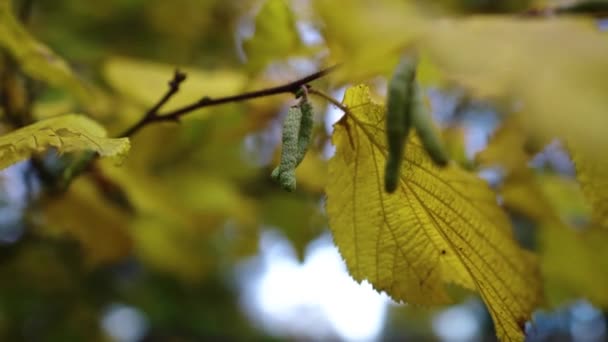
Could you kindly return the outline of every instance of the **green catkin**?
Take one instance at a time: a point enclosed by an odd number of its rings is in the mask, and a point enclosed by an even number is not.
[[[412,58],[406,57],[401,61],[388,85],[388,92],[386,122],[386,131],[388,150],[388,156],[385,168],[385,189],[389,194],[396,190],[399,178],[400,168],[403,157],[406,142],[409,132],[411,124],[411,105],[413,88],[412,86],[415,77],[416,63]]]
[[[429,112],[424,102],[423,91],[417,83],[414,87],[413,101],[412,106],[412,117],[413,125],[416,130],[424,148],[435,164],[442,167],[446,166],[449,160],[447,154],[439,137],[435,129]]]
[[[296,184],[295,169],[297,165],[298,151],[298,141],[302,112],[299,106],[292,106],[289,110],[287,115],[283,122],[282,141],[282,147],[281,158],[279,166],[273,170],[271,176],[274,180],[278,181],[282,188],[290,192],[295,190]]]
[[[301,117],[299,134],[298,135],[298,149],[296,166],[301,163],[305,156],[311,141],[313,129],[314,121],[314,114],[312,106],[305,98],[300,104],[300,108],[302,113]]]
[[[302,161],[305,156],[311,141],[314,122],[314,114],[312,105],[304,98],[299,105],[291,108],[284,122],[283,131],[283,145],[280,165],[273,170],[271,177],[280,183],[283,188],[288,191],[294,191],[296,186],[295,169]],[[293,138],[295,134],[296,140],[296,147],[295,152],[293,152]]]

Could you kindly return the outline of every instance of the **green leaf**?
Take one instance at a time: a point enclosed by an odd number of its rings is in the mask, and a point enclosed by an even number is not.
[[[37,122],[9,133],[0,137],[0,170],[28,158],[33,154],[44,151],[50,148],[55,148],[61,153],[90,150],[96,152],[103,157],[115,157],[120,159],[125,156],[130,148],[129,138],[106,138],[106,132],[104,128],[94,121],[83,116],[74,114],[69,114]]]
[[[407,146],[397,191],[387,195],[382,188],[382,172],[387,156],[385,136],[385,108],[371,101],[368,87],[359,86],[347,90],[343,104],[350,109],[346,117],[337,124],[333,137],[336,153],[329,163],[329,176],[333,181],[327,185],[327,211],[333,236],[352,276],[359,281],[367,279],[379,290],[385,291],[395,299],[417,304],[436,304],[450,301],[443,284],[454,283],[478,291],[486,304],[494,321],[498,337],[505,340],[523,340],[523,326],[542,298],[539,270],[535,257],[518,246],[513,236],[509,219],[497,203],[496,196],[482,180],[451,163],[441,169],[435,166],[416,137],[411,137]]]
[[[28,32],[25,29],[14,16],[10,0],[0,0],[0,48],[7,51],[19,64],[25,74],[34,79],[46,82],[51,85],[67,89],[83,103],[93,102],[95,99],[92,90],[87,88],[83,82],[76,76],[64,60],[43,44],[38,41]]]

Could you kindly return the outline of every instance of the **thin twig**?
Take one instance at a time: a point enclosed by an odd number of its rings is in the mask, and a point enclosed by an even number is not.
[[[335,69],[336,66],[332,66],[292,82],[280,86],[224,97],[213,99],[208,97],[204,97],[196,102],[163,114],[159,114],[157,106],[148,111],[144,117],[133,126],[124,132],[121,136],[128,137],[133,135],[150,123],[167,121],[178,122],[181,117],[196,110],[207,107],[229,103],[246,101],[252,99],[288,93],[295,93],[303,86],[313,81],[323,77]],[[170,89],[163,99],[169,95],[170,98],[173,94]]]
[[[152,107],[146,112],[142,119],[138,121],[135,125],[126,130],[121,136],[126,137],[131,136],[149,122],[153,121],[154,117],[158,116],[158,112],[162,107],[163,105],[167,103],[169,99],[175,95],[179,90],[181,83],[185,81],[187,76],[183,73],[176,69],[173,76],[172,80],[168,81],[169,88],[163,97]]]
[[[331,96],[319,90],[313,88],[309,88],[308,91],[309,94],[313,94],[318,96],[326,100],[334,105],[344,112],[345,114],[349,112],[348,108],[337,100]]]

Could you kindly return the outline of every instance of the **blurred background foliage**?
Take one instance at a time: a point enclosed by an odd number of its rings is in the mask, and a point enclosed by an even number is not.
[[[105,160],[74,182],[65,193],[46,192],[47,179],[34,170],[41,165],[51,175],[69,162],[70,156],[45,155],[2,171],[0,182],[0,341],[196,341],[212,338],[275,340],[280,339],[403,339],[486,340],[494,338],[491,321],[480,300],[463,290],[452,289],[459,303],[447,308],[425,309],[399,305],[350,279],[328,235],[323,200],[331,125],[337,119],[336,109],[315,101],[317,111],[314,146],[298,170],[298,191],[285,194],[268,176],[278,157],[281,119],[293,99],[282,96],[204,109],[185,118],[180,125],[164,124],[147,127],[132,139],[132,151],[120,169]],[[117,135],[134,122],[161,97],[176,65],[188,74],[188,80],[166,109],[176,108],[205,96],[223,96],[286,82],[321,68],[326,53],[318,24],[308,1],[268,1],[251,1],[229,0],[112,0],[100,1],[56,0],[16,0],[12,3],[30,33],[67,61],[94,95],[94,101],[85,101],[65,87],[47,85],[16,72],[13,61],[5,53],[1,67],[4,88],[10,75],[29,93],[25,122],[72,112],[85,112],[107,127],[110,135]],[[531,156],[511,155],[502,175],[511,184],[501,194],[525,246],[536,250],[539,241],[548,246],[545,270],[564,280],[547,285],[552,310],[537,315],[533,339],[585,337],[598,341],[606,337],[606,318],[600,310],[571,294],[581,287],[596,289],[594,303],[608,304],[605,289],[568,281],[574,278],[586,280],[593,268],[561,267],[569,261],[562,251],[575,247],[582,264],[603,248],[604,235],[596,239],[597,249],[570,246],[571,233],[536,235],[536,224],[555,225],[557,215],[574,225],[589,218],[589,210],[572,175],[573,167],[560,146],[546,149],[533,158],[544,188],[529,185],[518,173]],[[470,99],[458,89],[446,87],[429,88],[435,117],[441,124],[453,158],[469,169],[486,172],[491,183],[496,153],[502,156],[513,140],[492,139],[490,149],[474,158],[500,120],[491,104]],[[551,1],[445,1],[430,6],[429,11],[458,15],[520,12]],[[436,80],[433,67],[422,62],[421,82],[428,87]],[[549,197],[551,207],[525,206],[534,196]],[[18,124],[4,109],[2,133]],[[342,92],[325,80],[318,80],[316,88]]]

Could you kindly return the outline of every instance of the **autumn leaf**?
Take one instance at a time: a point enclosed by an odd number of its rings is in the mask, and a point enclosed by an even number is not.
[[[260,10],[255,19],[255,32],[253,36],[243,42],[243,48],[247,54],[249,67],[252,70],[257,71],[261,69],[268,63],[279,58],[283,58],[302,50],[302,44],[297,30],[295,17],[286,0],[266,0]]]
[[[436,304],[450,301],[443,284],[454,283],[478,291],[487,305],[495,323],[498,337],[504,340],[523,340],[523,327],[541,298],[541,288],[535,257],[519,248],[513,237],[509,220],[497,203],[495,195],[483,181],[452,164],[441,170],[435,167],[415,137],[408,142],[400,178],[400,187],[395,194],[384,193],[382,181],[387,152],[385,137],[384,108],[370,100],[369,90],[365,85],[348,89],[343,100],[350,113],[335,126],[333,142],[337,149],[336,154],[329,162],[329,176],[333,181],[327,184],[327,211],[334,239],[352,275],[357,281],[368,280],[379,290],[385,291],[397,300],[415,304]]]
[[[554,307],[578,298],[586,298],[594,304],[603,308],[608,307],[608,294],[605,290],[608,286],[608,273],[602,271],[608,267],[608,250],[602,247],[608,243],[608,231],[587,227],[580,227],[581,219],[587,214],[584,204],[584,196],[574,180],[551,174],[534,175],[531,169],[527,175],[521,174],[516,178],[509,177],[499,190],[503,200],[503,204],[508,210],[533,220],[537,224],[536,237],[545,291],[549,305]]]
[[[123,57],[108,58],[103,67],[103,75],[107,82],[118,92],[139,105],[147,108],[155,104],[167,90],[167,85],[177,67],[172,65]],[[178,69],[187,74],[187,79],[180,87],[180,91],[172,97],[170,101],[163,107],[163,111],[169,111],[192,103],[206,96],[212,97],[229,95],[241,91],[247,81],[245,75],[233,70],[223,69],[206,70],[185,66]]]
[[[400,54],[403,48],[413,41],[424,27],[425,18],[421,17],[412,4],[404,1],[387,0],[370,2],[365,0],[316,0],[312,3],[323,24],[322,33],[330,50],[332,61],[344,64],[331,76],[342,82],[348,82],[359,81],[382,74],[388,74],[398,62]]]
[[[70,114],[43,120],[16,130],[0,137],[0,170],[29,157],[33,154],[41,152],[54,147],[59,153],[63,153],[88,150],[97,152],[101,157],[114,157],[120,159],[127,155],[130,147],[129,138],[107,138],[105,129],[96,122],[81,115]]]
[[[528,166],[528,162],[532,156],[526,150],[526,146],[527,138],[520,124],[510,117],[493,133],[488,144],[484,150],[478,152],[475,156],[475,162],[480,167],[491,167],[500,166],[505,174],[513,177],[524,176],[531,172]]]
[[[40,226],[39,231],[44,235],[60,237],[67,237],[77,240],[81,245],[85,262],[91,267],[117,262],[128,256],[132,248],[132,237],[128,229],[129,219],[129,213],[104,200],[89,179],[79,178],[71,186],[68,192],[59,198],[47,198],[43,206],[44,212],[43,216],[45,224]],[[66,215],[67,211],[71,215]]]
[[[68,89],[71,92],[83,103],[90,103],[96,100],[91,89],[87,88],[83,81],[76,76],[65,61],[42,43],[38,41],[28,32],[25,29],[14,16],[10,0],[0,0],[0,48],[7,51],[20,65],[23,70],[29,77],[46,82],[51,85]]]
[[[577,178],[584,194],[592,208],[592,221],[600,227],[608,229],[608,163],[600,156],[592,159],[580,153],[573,146],[569,145],[568,148],[572,156],[576,169]]]
[[[464,86],[477,96],[495,99],[514,105],[517,110],[514,115],[527,133],[542,141],[558,137],[577,144],[580,152],[589,158],[597,158],[597,146],[608,146],[604,127],[608,127],[608,117],[604,114],[608,101],[604,94],[608,86],[608,46],[606,37],[592,21],[570,19],[524,20],[519,18],[495,16],[491,17],[475,17],[458,20],[446,20],[429,26],[425,34],[421,36],[420,47],[448,78]]]
[[[583,297],[602,308],[608,306],[608,297],[605,290],[608,286],[608,275],[604,271],[608,255],[601,246],[608,243],[606,231],[580,226],[588,221],[589,211],[586,205],[584,196],[574,179],[552,174],[536,172],[528,166],[529,156],[524,153],[525,136],[512,120],[508,120],[494,135],[487,148],[476,156],[476,160],[483,165],[500,165],[503,169],[505,178],[498,191],[502,199],[502,204],[508,211],[532,220],[537,226],[535,233],[544,287],[548,303],[553,308],[568,301]]]

